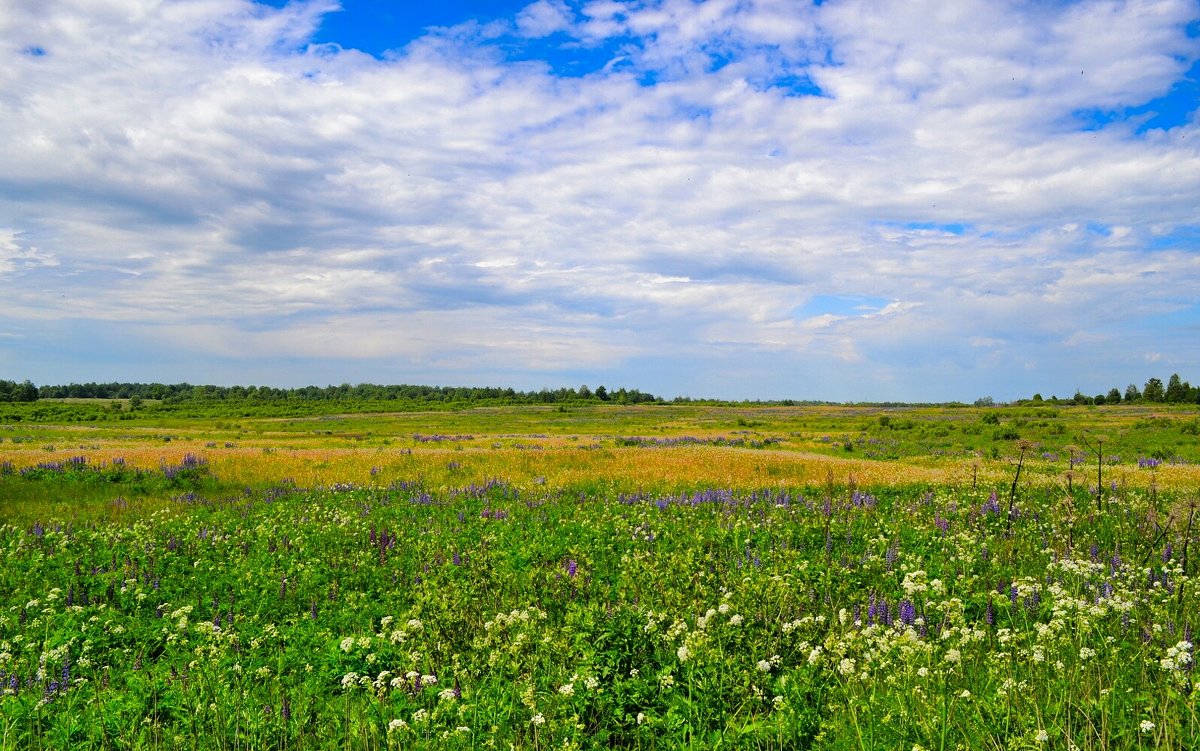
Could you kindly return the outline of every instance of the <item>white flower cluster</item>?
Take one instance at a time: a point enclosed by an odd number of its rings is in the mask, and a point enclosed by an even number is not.
[[[1193,658],[1192,652],[1193,644],[1187,641],[1181,641],[1166,650],[1166,655],[1160,661],[1160,667],[1165,671],[1171,672],[1185,670],[1188,666],[1192,664]]]

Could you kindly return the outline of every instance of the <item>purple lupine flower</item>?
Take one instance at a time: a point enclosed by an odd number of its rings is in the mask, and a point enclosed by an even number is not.
[[[985,621],[989,626],[993,626],[995,622],[995,615],[992,598],[989,595],[985,613]]]
[[[575,578],[577,571],[577,562],[574,558],[567,560],[566,569],[569,577]]]
[[[885,555],[885,567],[890,571],[894,569],[898,556],[898,544],[893,541],[888,548]]]
[[[873,593],[870,595],[867,612],[867,622],[869,625],[875,622],[878,612],[876,599],[876,595]]]
[[[915,607],[911,601],[905,599],[901,601],[899,608],[899,617],[901,622],[905,625],[911,625],[915,622],[916,616],[916,612]]]
[[[1036,587],[1029,596],[1025,598],[1025,607],[1029,610],[1036,610],[1040,604],[1040,592]]]
[[[1170,562],[1173,556],[1173,548],[1172,544],[1169,540],[1165,546],[1162,555],[1162,559],[1164,563]]]
[[[1018,600],[1018,589],[1016,585],[1012,584],[1009,588],[1009,598],[1012,605],[1015,606]]]
[[[1090,547],[1089,554],[1090,552],[1090,557],[1093,562],[1097,562],[1099,559],[1098,550],[1098,546],[1094,541]]]
[[[462,562],[461,557],[458,551],[455,551],[452,556],[452,561],[454,565],[459,566],[463,563]]]
[[[291,706],[288,697],[284,696],[281,703],[280,715],[284,722],[291,720]]]

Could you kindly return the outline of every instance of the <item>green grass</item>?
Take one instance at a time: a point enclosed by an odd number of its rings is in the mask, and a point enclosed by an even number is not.
[[[1068,489],[1057,480],[1068,459],[1034,459],[1014,487],[1011,438],[993,473],[980,482],[864,485],[830,473],[824,482],[782,482],[787,456],[892,453],[867,462],[902,475],[910,466],[944,461],[925,442],[945,438],[954,452],[980,451],[1005,424],[1065,444],[1103,432],[1124,465],[1159,448],[1187,457],[1191,412],[1148,413],[1090,408],[1039,416],[1010,411],[686,407],[511,409],[313,419],[153,421],[115,424],[12,426],[0,448],[0,462],[22,459],[0,477],[0,749],[393,749],[410,748],[1107,749],[1200,747],[1194,645],[1199,613],[1197,488],[1119,485],[1097,499],[1082,480]],[[340,486],[296,487],[267,472],[288,458],[287,444],[362,454]],[[696,466],[763,467],[736,487],[688,479],[638,486],[604,468],[661,464],[678,455]],[[620,437],[779,437],[778,449],[618,446]],[[263,475],[248,485],[223,476],[222,452],[250,451]],[[591,473],[569,481],[528,482],[522,473],[573,463]],[[134,467],[113,458],[142,445],[171,457],[165,465]],[[413,434],[456,436],[448,443],[421,444]],[[65,461],[66,450],[108,458]],[[210,442],[212,461],[191,451]]]
[[[0,667],[18,687],[0,700],[4,749],[181,746],[187,748],[595,748],[1010,748],[1182,748],[1200,742],[1191,675],[1186,633],[1198,626],[1193,562],[1182,568],[1183,531],[1172,527],[1155,541],[1145,496],[1111,498],[1102,516],[1075,518],[1056,512],[1053,497],[1024,498],[1011,527],[982,494],[947,496],[911,488],[870,495],[844,488],[753,494],[707,492],[691,496],[626,498],[520,493],[500,483],[432,495],[417,487],[213,500],[195,496],[142,519],[96,525],[0,529],[5,600],[0,623]]]

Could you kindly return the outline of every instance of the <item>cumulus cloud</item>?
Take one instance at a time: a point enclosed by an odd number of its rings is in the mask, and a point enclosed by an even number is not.
[[[352,380],[398,380],[405,368],[442,382],[481,383],[500,370],[524,388],[603,374],[655,392],[730,396],[934,399],[1040,390],[1094,365],[1121,382],[1141,378],[1147,336],[1188,364],[1200,355],[1179,315],[1195,316],[1200,278],[1194,210],[1200,203],[1200,134],[1195,115],[1156,129],[1126,111],[1168,93],[1200,56],[1194,2],[1136,0],[1057,4],[1009,2],[843,2],[809,6],[784,0],[612,2],[536,0],[509,20],[436,29],[382,58],[312,39],[334,2],[292,2],[279,9],[243,0],[80,2],[10,2],[0,28],[0,246],[0,280],[13,321],[127,325],[136,343],[120,378],[206,380],[170,369],[200,351],[294,382],[293,361],[343,363]],[[102,377],[62,352],[26,375],[49,382]],[[811,300],[829,295],[868,296],[883,302],[866,311],[797,313]],[[753,380],[754,394],[727,376],[751,365],[777,375]],[[0,346],[0,363],[35,362],[9,342]],[[573,58],[591,66],[559,72]]]

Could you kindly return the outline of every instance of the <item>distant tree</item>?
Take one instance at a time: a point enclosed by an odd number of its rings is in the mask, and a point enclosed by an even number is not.
[[[1176,373],[1171,375],[1165,393],[1165,401],[1172,403],[1179,403],[1186,400],[1190,387],[1182,381],[1179,375]]]
[[[1106,402],[1106,395],[1100,394],[1091,399],[1092,403],[1096,405],[1104,405]]]
[[[1105,399],[1105,403],[1110,404],[1120,404],[1122,397],[1118,388],[1114,387],[1108,393]]]
[[[1043,402],[1043,398],[1041,394],[1039,393],[1035,393],[1032,398],[1032,401],[1038,403]]]
[[[592,393],[588,386],[585,384],[580,386],[577,393],[579,398],[584,399],[589,399],[592,397]]]
[[[29,402],[36,401],[39,397],[39,391],[37,387],[28,380],[18,383],[14,381],[4,380],[0,380],[0,402]]]
[[[607,390],[602,384],[596,388],[595,393],[596,398],[602,401],[608,401],[609,397]]]
[[[1124,401],[1129,402],[1136,402],[1142,398],[1142,396],[1135,384],[1129,384],[1125,390]]]
[[[1084,395],[1078,390],[1077,390],[1073,398],[1073,402],[1078,405],[1084,405],[1091,404],[1092,400],[1088,397]]]
[[[985,396],[975,400],[974,406],[979,407],[990,407],[994,406],[994,399],[990,396]]]
[[[1151,378],[1145,385],[1142,392],[1143,399],[1150,402],[1162,402],[1165,398],[1165,391],[1161,380],[1157,378]]]

